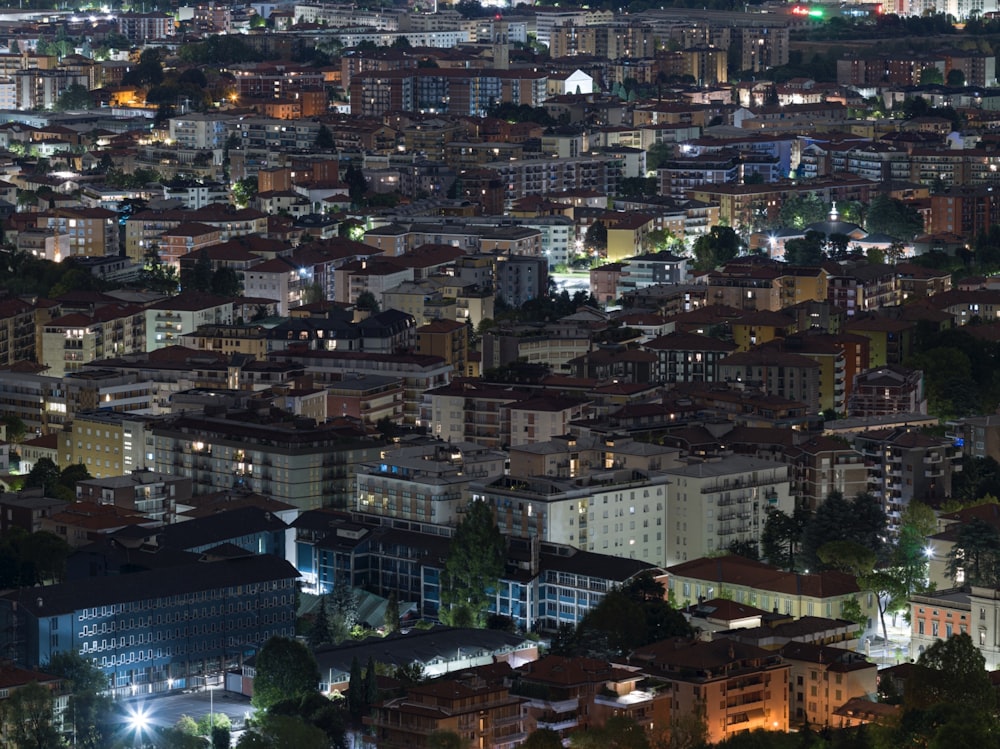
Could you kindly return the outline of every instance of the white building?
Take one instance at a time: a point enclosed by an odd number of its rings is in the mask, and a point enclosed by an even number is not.
[[[794,500],[791,494],[788,465],[741,455],[734,455],[715,460],[695,463],[689,466],[664,469],[671,486],[666,515],[668,523],[667,532],[668,565],[701,558],[726,549],[734,542],[759,543],[768,511],[778,509],[790,514],[794,511]]]
[[[190,113],[183,115],[169,118],[169,138],[183,148],[206,149],[223,148],[227,137],[226,130],[227,122],[233,119],[232,116],[208,113]]]
[[[200,325],[216,325],[231,324],[233,320],[233,305],[231,300],[199,292],[185,292],[150,306],[145,310],[146,348],[147,352],[182,343],[181,336],[195,332]]]

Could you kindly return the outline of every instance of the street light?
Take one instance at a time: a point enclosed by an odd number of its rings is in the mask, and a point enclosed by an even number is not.
[[[135,737],[139,746],[143,746],[143,735],[150,727],[150,722],[149,713],[145,706],[129,706],[126,718],[129,728],[134,731]]]

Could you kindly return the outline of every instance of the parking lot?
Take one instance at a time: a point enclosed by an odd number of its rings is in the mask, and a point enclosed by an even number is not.
[[[210,713],[210,709],[229,716],[234,728],[241,728],[245,718],[255,712],[248,698],[234,693],[216,689],[210,698],[209,692],[204,690],[187,693],[178,692],[167,695],[122,701],[123,712],[127,715],[139,712],[146,717],[150,726],[156,728],[173,726],[182,715],[187,715],[197,721]]]

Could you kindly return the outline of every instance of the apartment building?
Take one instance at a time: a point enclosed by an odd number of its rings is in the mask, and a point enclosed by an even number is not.
[[[859,373],[855,378],[853,390],[848,407],[848,415],[852,417],[866,417],[910,413],[927,414],[927,401],[924,389],[923,371],[908,369],[893,364]]]
[[[802,642],[790,642],[781,648],[780,653],[783,660],[792,667],[789,674],[790,696],[790,719],[793,723],[819,727],[840,727],[841,718],[838,712],[850,699],[868,699],[878,691],[877,665],[860,654],[847,649]]]
[[[147,352],[173,345],[183,345],[182,336],[193,333],[203,326],[214,325],[231,325],[233,321],[233,305],[232,300],[197,291],[187,291],[148,306],[145,310],[145,327],[146,333],[145,348]]]
[[[504,453],[467,442],[453,442],[446,444],[441,443],[384,450],[381,458],[376,462],[364,464],[357,469],[357,508],[360,512],[386,517],[455,526],[471,498],[470,483],[498,477],[504,473],[506,458]]]
[[[18,299],[0,300],[0,366],[9,367],[16,362],[27,362],[35,359],[35,307],[28,302]]]
[[[264,418],[259,414],[231,410],[223,415],[181,414],[153,426],[156,472],[191,478],[194,493],[208,493],[241,487],[248,488],[303,510],[325,506],[352,507],[356,495],[355,476],[358,465],[377,458],[382,450],[376,443],[350,436],[331,425],[317,425],[311,420],[289,420],[285,417]]]
[[[153,40],[164,40],[176,33],[175,21],[170,15],[162,13],[145,13],[125,12],[117,15],[119,33],[125,36],[135,45],[142,46]]]
[[[886,514],[888,531],[895,536],[900,529],[902,513],[912,500],[917,500],[932,504],[951,497],[952,474],[961,470],[961,450],[952,439],[930,435],[907,426],[860,432],[854,436],[854,447],[863,456],[868,467],[868,491],[882,504]]]
[[[625,663],[645,675],[668,683],[673,696],[670,708],[672,714],[696,714],[700,709],[704,711],[709,743],[718,743],[735,734],[754,730],[789,731],[789,679],[791,668],[778,654],[733,640],[719,637],[708,642],[673,638],[636,649],[625,659]]]
[[[786,464],[740,455],[733,455],[714,460],[666,468],[664,472],[671,486],[666,503],[667,564],[672,565],[706,556],[726,549],[734,542],[759,544],[768,512],[775,509],[791,514],[794,509],[789,468]]]
[[[59,377],[79,370],[88,363],[100,359],[142,351],[145,347],[145,313],[142,308],[131,305],[112,304],[99,307],[90,314],[75,312],[58,317],[44,324],[42,331],[42,346],[38,362],[45,365],[50,376]]]
[[[820,379],[822,367],[817,361],[802,354],[792,353],[769,346],[731,354],[718,362],[718,379],[738,388],[755,388],[769,394],[805,404],[810,413],[818,413],[822,410],[821,405]]]
[[[74,413],[72,423],[59,435],[60,465],[80,464],[86,467],[91,476],[100,479],[128,475],[134,471],[147,469],[153,462],[153,441],[151,427],[154,422],[150,417],[100,409],[96,410],[78,411]]]
[[[67,237],[68,249],[67,255],[80,255],[90,257],[102,257],[108,255],[117,255],[119,251],[119,227],[117,214],[113,211],[101,208],[80,208],[66,207],[37,213],[36,227]]]
[[[615,469],[592,472],[573,478],[505,476],[490,482],[475,482],[472,487],[473,499],[487,502],[493,508],[501,531],[509,535],[574,546],[583,550],[662,566],[668,558],[667,528],[664,520],[669,479],[663,472]]]
[[[846,497],[852,497],[868,489],[868,469],[861,454],[840,440],[825,436],[816,436],[794,445],[785,451],[786,459],[790,466],[792,481],[791,490],[794,496],[799,498],[814,510],[833,491],[838,491]]]

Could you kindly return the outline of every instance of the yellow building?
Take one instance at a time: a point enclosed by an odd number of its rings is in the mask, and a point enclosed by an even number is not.
[[[655,227],[655,217],[650,214],[629,212],[622,218],[607,226],[607,257],[609,261],[616,262],[642,254],[645,250],[644,245],[644,239]]]
[[[96,410],[76,413],[71,425],[59,435],[61,465],[84,465],[94,478],[103,478],[127,475],[136,469],[148,467],[152,462],[152,434],[145,429],[149,421],[143,417],[105,410]]]
[[[454,367],[454,372],[462,376],[472,376],[468,369],[469,325],[452,320],[441,319],[432,321],[417,328],[417,354],[439,356]]]
[[[739,351],[747,351],[752,348],[776,339],[782,339],[795,332],[797,328],[797,323],[793,318],[780,312],[765,310],[751,312],[731,322],[733,340]]]
[[[862,612],[868,619],[868,627],[873,626],[878,612],[874,596],[868,592],[862,592],[853,576],[837,571],[826,571],[811,574],[785,572],[766,564],[729,554],[721,557],[705,557],[681,563],[667,568],[667,589],[679,605],[685,606],[698,601],[699,597],[722,597],[769,611],[774,610],[793,617],[814,616],[833,618],[844,617],[844,605],[856,598],[860,604]]]
[[[247,325],[202,325],[194,332],[183,335],[182,345],[201,350],[217,352],[225,355],[236,354],[250,355],[261,361],[265,360],[268,352],[268,331],[264,326],[256,324]]]

